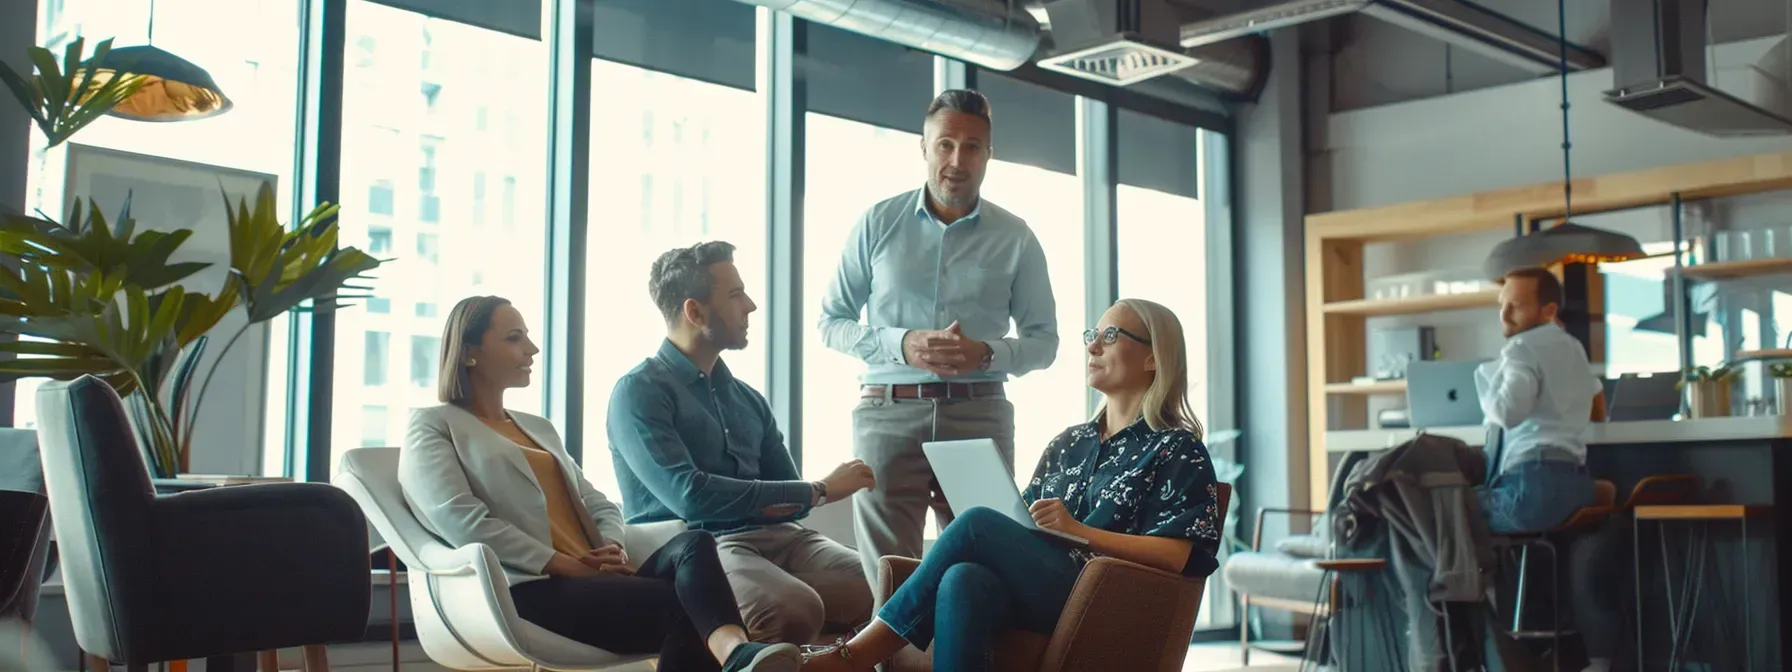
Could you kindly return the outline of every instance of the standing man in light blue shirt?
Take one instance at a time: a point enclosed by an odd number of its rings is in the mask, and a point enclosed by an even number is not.
[[[990,105],[984,95],[968,90],[949,90],[936,97],[927,109],[921,149],[928,170],[925,186],[872,205],[848,237],[840,264],[824,300],[820,328],[827,347],[863,359],[868,366],[853,417],[856,455],[873,469],[879,486],[855,497],[855,532],[867,576],[874,576],[881,555],[921,557],[924,516],[931,505],[942,529],[952,518],[920,445],[925,441],[967,438],[994,438],[1012,473],[1014,411],[1003,390],[1007,377],[1049,367],[1058,345],[1055,305],[1042,246],[1021,218],[980,197],[979,189],[992,154]]]

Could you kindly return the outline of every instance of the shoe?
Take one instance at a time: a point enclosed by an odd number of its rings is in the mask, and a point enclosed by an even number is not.
[[[794,645],[786,643],[772,644],[750,642],[738,646],[731,654],[723,667],[723,672],[799,672],[803,659],[799,649]]]

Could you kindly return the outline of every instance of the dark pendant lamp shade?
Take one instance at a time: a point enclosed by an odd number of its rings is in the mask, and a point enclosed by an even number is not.
[[[85,66],[98,77],[109,78],[120,72],[136,74],[145,78],[147,82],[137,92],[110,111],[110,115],[138,121],[157,122],[189,121],[213,117],[230,110],[233,104],[222,92],[209,72],[185,59],[153,46],[134,46],[112,49],[104,57],[89,60]]]
[[[1541,268],[1564,263],[1586,263],[1590,264],[1639,258],[1645,255],[1640,243],[1633,237],[1606,230],[1566,223],[1523,236],[1506,240],[1497,245],[1484,263],[1484,271],[1488,279],[1498,280],[1513,271],[1525,268]]]

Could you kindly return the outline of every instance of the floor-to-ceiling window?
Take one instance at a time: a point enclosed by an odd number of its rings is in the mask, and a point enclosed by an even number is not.
[[[738,379],[763,392],[770,324],[764,311],[768,289],[764,102],[754,90],[755,8],[729,0],[620,0],[598,3],[592,74],[589,203],[585,290],[583,471],[596,487],[617,497],[616,462],[606,434],[612,393],[619,378],[655,354],[667,335],[667,324],[649,297],[650,266],[665,251],[707,241],[725,241],[735,246],[735,262],[749,295],[762,309],[749,318],[749,347],[723,354],[723,360]]]
[[[371,282],[373,299],[337,313],[334,365],[332,464],[347,450],[363,446],[400,444],[411,409],[435,404],[444,322],[456,302],[474,295],[497,295],[512,301],[541,343],[545,294],[545,214],[543,199],[546,164],[547,51],[540,41],[359,0],[348,3],[344,88],[341,239],[387,261]],[[505,400],[508,407],[533,414],[542,411],[542,388],[512,390]],[[537,372],[556,365],[538,354]]]
[[[808,478],[822,478],[839,464],[853,458],[852,410],[859,401],[858,386],[866,365],[854,357],[826,348],[819,331],[821,301],[838,269],[847,236],[865,212],[877,202],[921,187],[927,175],[920,142],[924,111],[933,94],[932,57],[851,33],[813,25],[808,27],[809,51],[805,64],[809,81],[809,112],[806,118],[803,263],[803,471]]]
[[[1229,222],[1209,222],[1204,193],[1211,185],[1225,183],[1206,173],[1208,146],[1201,129],[1122,110],[1115,115],[1117,141],[1116,236],[1118,296],[1145,299],[1163,305],[1175,314],[1182,328],[1186,353],[1189,404],[1203,425],[1204,437],[1218,477],[1233,482],[1237,476],[1229,402],[1221,397],[1230,393],[1232,353],[1227,347],[1230,321],[1225,314],[1231,304],[1218,292],[1230,292],[1230,253],[1213,247],[1213,240],[1228,241],[1214,226],[1230,226]],[[1203,601],[1197,625],[1205,627],[1225,626],[1231,620],[1222,578],[1216,575]],[[1235,497],[1225,530],[1235,530],[1240,510]],[[1228,549],[1222,544],[1222,562]]]
[[[159,0],[44,0],[39,3],[39,40],[60,61],[67,44],[84,37],[88,56],[101,40],[112,39],[114,48],[151,44],[184,58],[208,71],[234,106],[227,114],[199,121],[157,124],[104,117],[61,146],[45,151],[43,136],[33,132],[26,209],[62,219],[74,198],[97,203],[110,220],[129,198],[138,229],[191,229],[194,233],[175,260],[214,263],[184,284],[193,289],[216,293],[226,280],[228,253],[221,187],[233,199],[254,197],[257,184],[273,184],[280,213],[290,213],[296,101],[299,2],[295,0]],[[189,468],[194,471],[260,474],[268,467],[278,472],[284,442],[267,440],[264,431],[279,427],[286,403],[284,367],[263,367],[263,350],[278,358],[286,351],[284,318],[252,328],[226,355],[200,408],[207,431],[196,436]],[[21,380],[16,390],[15,425],[35,426],[35,380]],[[214,333],[234,331],[243,319],[232,315]],[[223,349],[223,342],[212,342],[204,372]],[[258,26],[253,30],[218,30],[219,26]]]
[[[985,198],[1023,218],[1043,247],[1055,302],[1059,342],[1053,365],[1012,379],[1005,392],[1015,407],[1015,475],[1018,482],[1028,482],[1048,442],[1066,428],[1088,420],[1084,349],[1080,339],[1085,319],[1085,272],[1082,186],[1075,169],[1075,97],[987,72],[978,73],[977,87],[990,99],[994,122],[992,131],[993,157],[982,191]]]
[[[736,246],[735,261],[750,296],[763,305],[767,285],[763,106],[755,92],[601,60],[594,62],[589,244],[587,263],[585,370],[587,407],[583,470],[600,490],[616,493],[614,462],[605,433],[611,393],[618,379],[656,352],[666,335],[666,323],[648,295],[651,264],[665,251],[705,241],[726,241]],[[749,345],[745,350],[724,353],[723,360],[738,379],[760,390],[764,389],[767,336],[757,314],[750,316]]]

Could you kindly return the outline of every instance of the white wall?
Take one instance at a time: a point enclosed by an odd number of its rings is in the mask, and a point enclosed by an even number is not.
[[[1562,174],[1560,98],[1559,79],[1549,78],[1446,96],[1337,113],[1329,117],[1326,146],[1317,150],[1330,164],[1332,209],[1346,210],[1559,180]],[[1574,173],[1581,177],[1792,148],[1792,138],[1721,139],[1670,126],[1603,102],[1601,93],[1611,87],[1611,70],[1603,69],[1569,76]],[[1714,60],[1719,66],[1717,85],[1727,89],[1743,82],[1751,67],[1779,39],[1768,38],[1718,46]]]

